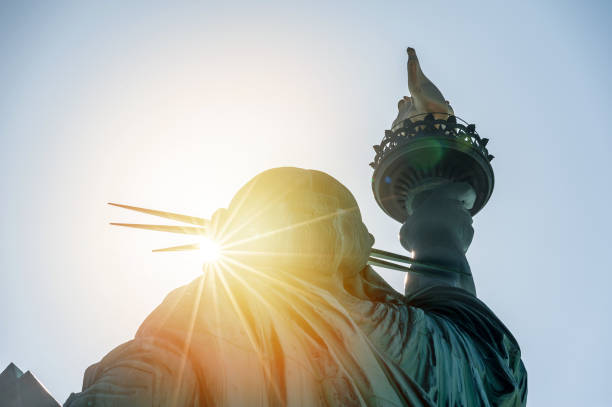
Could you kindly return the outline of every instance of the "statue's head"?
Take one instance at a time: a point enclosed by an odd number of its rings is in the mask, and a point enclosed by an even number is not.
[[[349,275],[355,274],[365,267],[374,239],[363,223],[357,203],[350,191],[334,178],[323,172],[290,167],[266,170],[255,177],[239,190],[232,200],[227,210],[219,210],[213,218],[213,227],[219,238],[228,240],[224,244],[229,255],[234,256],[250,266],[262,269],[282,269],[296,274],[313,272],[322,275],[336,274]]]

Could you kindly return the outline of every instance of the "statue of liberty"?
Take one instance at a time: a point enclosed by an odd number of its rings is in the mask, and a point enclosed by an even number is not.
[[[411,246],[423,259],[459,270],[407,278],[404,295],[393,290],[368,264],[374,239],[362,221],[357,203],[350,191],[330,175],[318,171],[287,167],[272,169],[259,174],[239,190],[226,209],[217,210],[210,221],[190,220],[199,227],[184,227],[185,234],[199,228],[222,245],[223,255],[219,261],[205,266],[203,275],[173,292],[144,320],[134,339],[117,347],[85,372],[82,392],[72,394],[64,406],[522,406],[526,404],[527,378],[517,341],[490,309],[476,297],[474,284],[464,254],[471,242],[470,186],[464,183],[444,184],[413,201],[410,215],[402,231],[402,244]],[[419,106],[416,91],[411,102]]]

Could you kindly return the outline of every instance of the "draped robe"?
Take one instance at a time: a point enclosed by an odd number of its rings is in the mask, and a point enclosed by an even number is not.
[[[283,195],[285,201],[299,201],[300,208],[323,202],[315,216],[342,208],[339,215],[313,225],[267,244],[276,249],[282,246],[317,253],[316,262],[310,257],[280,256],[278,261],[266,258],[251,262],[227,259],[217,266],[208,266],[203,275],[187,285],[172,291],[142,324],[134,339],[118,347],[86,371],[81,393],[71,395],[65,405],[71,407],[98,406],[520,406],[526,403],[526,374],[516,340],[489,308],[471,294],[454,287],[432,287],[406,297],[393,290],[365,261],[372,239],[362,224],[358,210],[346,211],[357,204],[346,189],[326,174],[296,169],[283,169],[291,175],[273,173],[264,184],[264,192],[270,192],[269,183],[283,185],[298,178],[298,197]],[[281,224],[290,220],[274,205],[274,222]],[[296,208],[283,205],[294,224]],[[332,247],[327,256],[318,251],[322,247]],[[256,201],[252,184],[247,196]]]

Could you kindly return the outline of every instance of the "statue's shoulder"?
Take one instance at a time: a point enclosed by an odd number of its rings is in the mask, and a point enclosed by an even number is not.
[[[204,276],[195,279],[191,282],[175,289],[168,293],[164,299],[146,318],[139,328],[136,337],[140,337],[152,335],[159,336],[163,330],[168,329],[181,328],[186,325],[191,316],[196,302],[201,294]]]

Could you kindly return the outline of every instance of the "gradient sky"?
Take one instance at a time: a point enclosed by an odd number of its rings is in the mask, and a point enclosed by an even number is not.
[[[0,225],[0,368],[12,361],[35,374],[60,402],[80,388],[84,369],[119,344],[132,338],[142,320],[172,289],[200,275],[198,255],[150,253],[151,249],[188,242],[181,236],[112,228],[108,221],[150,222],[154,219],[105,206],[112,201],[209,217],[216,208],[226,206],[239,187],[261,170],[285,164],[328,171],[352,190],[379,248],[402,252],[397,237],[400,226],[378,209],[370,189],[372,151],[396,115],[396,101],[407,93],[405,47],[416,47],[424,71],[451,102],[457,115],[475,124],[482,137],[489,137],[496,183],[491,201],[474,219],[475,239],[468,253],[479,297],[495,311],[518,339],[529,376],[529,406],[604,406],[610,403],[612,281],[611,160],[612,147],[609,117],[612,106],[611,7],[605,2],[538,1],[423,2],[287,2],[172,2],[63,2],[3,1],[0,5]],[[395,288],[402,290],[402,273],[380,271]]]

